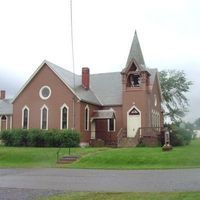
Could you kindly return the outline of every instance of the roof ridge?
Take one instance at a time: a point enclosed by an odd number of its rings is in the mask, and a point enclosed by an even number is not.
[[[90,74],[91,76],[95,75],[99,75],[108,74],[120,73],[120,71],[116,72],[104,72],[100,73]]]

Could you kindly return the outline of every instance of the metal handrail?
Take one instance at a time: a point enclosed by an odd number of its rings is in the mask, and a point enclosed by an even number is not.
[[[117,136],[117,144],[119,144],[123,136],[123,128],[122,128],[118,131]]]

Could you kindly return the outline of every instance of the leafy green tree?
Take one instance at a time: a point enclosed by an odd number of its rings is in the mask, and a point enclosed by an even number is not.
[[[191,81],[188,81],[184,72],[185,71],[175,70],[164,70],[160,72],[160,81],[163,99],[163,104],[165,112],[165,116],[169,117],[172,121],[178,121],[184,116],[187,111],[188,101],[185,95],[189,90],[192,83]]]
[[[195,120],[194,125],[196,129],[200,129],[200,118],[199,118]]]

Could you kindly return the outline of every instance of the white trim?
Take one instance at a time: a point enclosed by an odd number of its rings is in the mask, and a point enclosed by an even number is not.
[[[0,132],[2,129],[2,116],[5,116],[6,118],[6,131],[8,127],[7,128],[7,123],[8,119],[7,115],[3,115],[1,116],[0,117]]]
[[[63,113],[62,112],[63,108],[67,108],[67,129],[68,129],[69,115],[69,107],[65,104],[63,104],[60,108],[60,127],[61,131],[63,128],[62,128],[63,114],[62,116]]]
[[[0,116],[0,130],[1,132],[1,128],[2,124],[1,126],[2,121],[1,120],[2,116]]]
[[[107,121],[107,131],[110,132],[115,132],[116,130],[116,119],[115,118],[111,118],[114,120],[114,130],[110,130],[110,122],[109,124],[110,120],[109,118]]]
[[[12,115],[10,115],[10,129],[12,129]]]
[[[29,115],[30,111],[28,107],[28,106],[25,105],[22,109],[22,125],[21,123],[23,129],[24,121],[24,110],[27,109],[28,111],[27,124],[27,129],[29,129]]]
[[[89,131],[90,129],[90,123],[89,125],[90,119],[90,109],[88,105],[86,105],[84,111],[84,129],[85,131]],[[86,125],[85,127],[86,123],[86,116],[85,118],[86,114],[86,110],[88,110],[87,113],[87,128],[86,130]]]
[[[50,98],[51,94],[51,88],[49,86],[45,85],[41,87],[39,91],[39,95],[41,99],[46,100]],[[46,87],[49,91],[49,95],[46,97],[44,97],[42,93],[43,89],[45,89]]]
[[[47,110],[47,114],[46,125],[46,129],[43,130],[48,130],[48,111],[49,111],[48,107],[44,104],[40,109],[40,129],[42,129],[42,123],[43,113],[43,109],[46,108]]]
[[[6,115],[5,114],[6,118],[6,131],[8,128],[8,116]]]

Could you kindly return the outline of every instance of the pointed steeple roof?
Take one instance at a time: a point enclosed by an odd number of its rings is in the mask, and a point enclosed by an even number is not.
[[[142,52],[138,38],[136,30],[135,32],[132,43],[128,58],[127,60],[126,67],[128,67],[128,66],[133,59],[135,60],[140,67],[145,68],[146,68],[145,65],[145,64]]]

